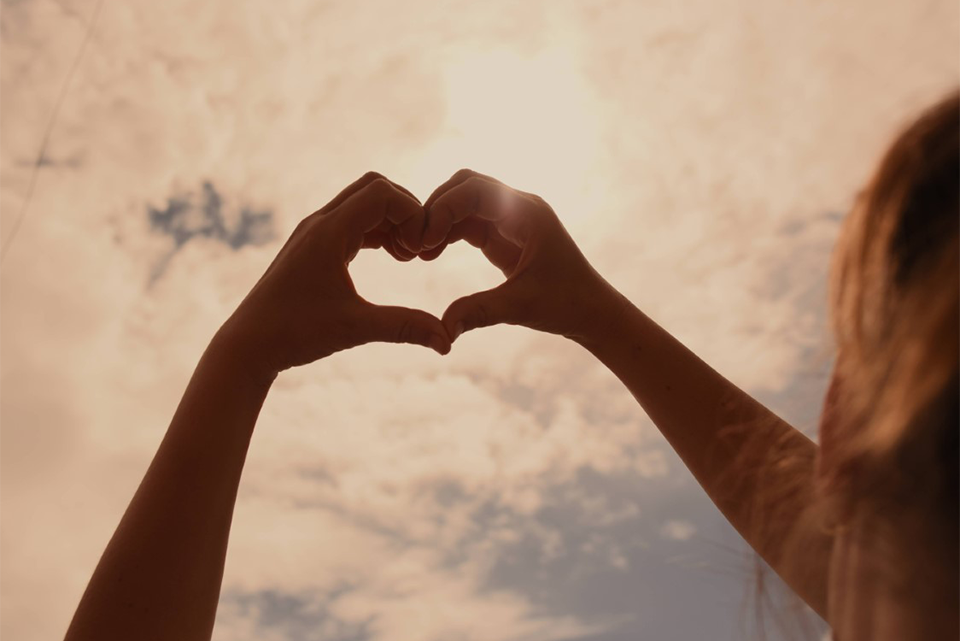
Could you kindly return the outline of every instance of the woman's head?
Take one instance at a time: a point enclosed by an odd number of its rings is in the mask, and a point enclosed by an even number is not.
[[[960,262],[958,258],[958,226],[960,222],[960,94],[954,94],[925,112],[895,140],[848,219],[835,254],[832,288],[832,310],[838,353],[832,396],[836,410],[823,427],[823,473],[831,496],[841,499],[842,515],[856,509],[886,519],[901,519],[906,513],[921,515],[956,547],[958,503],[958,368],[960,324]]]

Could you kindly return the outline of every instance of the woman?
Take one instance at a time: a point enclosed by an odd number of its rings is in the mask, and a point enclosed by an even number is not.
[[[729,521],[800,597],[829,622],[839,641],[959,638],[958,625],[958,289],[958,182],[960,178],[960,97],[955,95],[928,111],[897,139],[849,219],[836,252],[832,301],[838,356],[822,423],[821,448],[721,376],[614,290],[588,263],[545,201],[468,170],[458,172],[421,206],[411,194],[376,174],[367,174],[299,225],[270,267],[211,342],[199,364],[155,458],[96,569],[66,639],[209,639],[213,627],[232,513],[245,454],[262,403],[278,372],[372,340],[428,345],[443,355],[462,332],[504,322],[564,336],[581,344],[618,375]],[[421,311],[372,305],[358,297],[345,267],[362,247],[384,247],[398,259],[433,259],[458,239],[476,245],[507,277],[502,286],[456,300],[439,320]]]

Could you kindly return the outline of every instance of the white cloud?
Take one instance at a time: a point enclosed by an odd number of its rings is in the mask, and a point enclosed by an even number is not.
[[[686,541],[691,539],[696,532],[696,528],[689,522],[684,520],[667,520],[661,528],[661,535],[665,538],[677,541]]]
[[[293,225],[365,170],[378,169],[424,196],[461,165],[484,170],[545,195],[604,275],[735,382],[756,392],[790,393],[797,368],[825,341],[817,292],[837,223],[820,213],[844,208],[897,123],[957,78],[957,3],[872,5],[862,0],[800,8],[745,0],[675,4],[462,3],[441,11],[430,3],[236,3],[108,2],[57,121],[31,207],[2,271],[2,635],[29,641],[61,635],[98,556],[138,482],[207,340],[262,272]],[[326,616],[313,601],[347,581],[354,587],[326,604],[333,622],[373,620],[372,634],[399,639],[550,639],[588,633],[595,622],[544,605],[550,595],[485,585],[503,552],[531,543],[538,573],[572,558],[608,571],[609,584],[637,569],[635,523],[680,541],[694,535],[692,523],[670,518],[670,507],[613,500],[628,488],[686,493],[665,443],[617,380],[575,345],[511,326],[466,334],[447,358],[408,346],[369,346],[281,376],[265,406],[242,483],[224,593],[293,595],[311,617]],[[94,4],[38,0],[3,5],[0,234],[11,233],[43,128]],[[145,209],[211,182],[228,201],[274,210],[278,241],[233,252],[220,242],[192,240],[184,246],[149,290],[150,270],[173,248],[169,238],[149,231]],[[372,300],[441,311],[455,297],[496,284],[500,275],[469,247],[453,247],[437,263],[397,265],[383,255],[363,255],[352,269],[360,291]],[[289,637],[262,624],[257,606],[225,600],[216,632],[222,640]],[[583,483],[585,470],[610,481],[617,493]],[[652,596],[637,625],[669,607]],[[552,513],[559,500],[585,532]],[[555,488],[580,488],[557,499]]]
[[[478,590],[479,568],[472,565],[461,566],[452,571],[437,571],[430,567],[430,554],[406,554],[385,565],[362,591],[349,592],[332,604],[331,611],[338,617],[354,621],[373,619],[371,630],[373,639],[395,639],[399,641],[435,641],[454,638],[469,641],[494,641],[516,639],[554,640],[586,635],[602,630],[602,626],[582,624],[571,617],[543,617],[533,613],[523,599],[504,591]]]

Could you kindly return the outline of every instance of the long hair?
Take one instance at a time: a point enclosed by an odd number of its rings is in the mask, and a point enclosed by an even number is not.
[[[958,511],[958,366],[960,355],[960,269],[958,246],[960,222],[960,93],[954,93],[925,112],[895,140],[847,220],[836,249],[831,280],[831,312],[837,347],[834,399],[837,414],[829,432],[822,435],[821,475],[839,523],[853,510],[885,518],[897,518],[906,511],[923,516],[956,550]]]
[[[825,531],[838,532],[856,518],[867,517],[884,532],[886,550],[910,551],[910,559],[929,570],[930,590],[957,594],[958,575],[958,537],[960,533],[960,475],[958,471],[960,323],[960,97],[956,91],[909,124],[891,145],[847,218],[835,248],[830,279],[830,311],[837,351],[833,383],[826,402],[816,473],[815,496],[803,519],[815,519]],[[788,519],[769,507],[808,488],[803,470],[810,464],[787,452],[758,451],[748,443],[742,455],[742,463],[781,469],[796,465],[799,472],[781,485],[767,486],[758,496],[757,518]],[[801,638],[810,638],[810,626],[797,599],[775,599],[759,557],[753,586],[759,636],[764,639],[764,616],[772,616],[775,626],[792,639],[789,623],[799,624]],[[895,581],[907,575],[891,557],[886,572]],[[788,532],[784,548],[794,545]]]

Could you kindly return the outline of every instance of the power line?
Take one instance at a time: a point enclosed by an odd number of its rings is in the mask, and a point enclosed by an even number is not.
[[[88,24],[85,35],[62,85],[43,135],[40,146],[31,174],[26,194],[18,215],[9,234],[0,248],[0,267],[2,267],[12,243],[16,237],[28,212],[37,181],[39,170],[43,162],[51,133],[54,127],[71,81],[79,65],[97,22],[104,0],[98,0]]]

